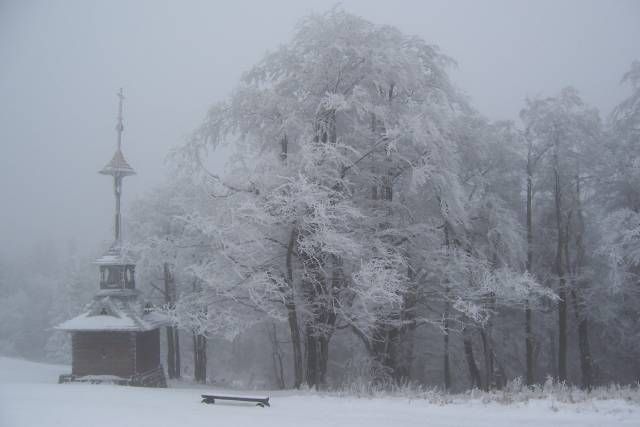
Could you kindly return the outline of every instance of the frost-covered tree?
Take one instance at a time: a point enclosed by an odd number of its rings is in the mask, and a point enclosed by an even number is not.
[[[555,250],[552,273],[556,278],[553,282],[558,294],[558,354],[557,359],[559,380],[564,381],[568,379],[567,356],[569,327],[568,322],[569,304],[573,303],[573,310],[577,321],[581,371],[584,385],[590,387],[593,381],[593,372],[588,335],[588,289],[593,281],[587,263],[587,240],[584,203],[594,192],[586,183],[595,165],[595,151],[602,140],[602,131],[598,113],[583,103],[575,89],[566,87],[558,96],[542,99],[530,100],[521,115],[526,127],[527,137],[536,145],[539,152],[547,152],[542,161],[539,184],[539,191],[547,196],[541,203],[547,203],[546,209],[554,224]]]
[[[286,291],[296,370],[301,372],[298,330],[303,328],[307,359],[307,382],[313,385],[324,381],[330,336],[339,319],[376,342],[383,338],[376,336],[395,316],[387,311],[402,294],[398,273],[380,277],[375,271],[406,269],[399,242],[406,237],[394,224],[403,206],[392,199],[398,181],[411,179],[421,186],[429,173],[446,183],[448,173],[441,162],[445,143],[446,121],[460,106],[443,68],[450,61],[420,39],[407,37],[392,27],[379,27],[336,9],[325,14],[313,15],[302,22],[292,42],[273,53],[249,71],[229,102],[213,107],[200,133],[188,147],[192,159],[198,159],[203,147],[231,143],[243,165],[218,182],[222,198],[245,199],[243,207],[251,210],[245,221],[256,223],[272,242],[268,247],[262,240],[259,249],[272,256],[276,244],[284,253],[278,270],[265,275],[262,261],[260,285]],[[294,311],[296,287],[302,312]],[[382,295],[391,298],[391,304],[380,304]],[[304,328],[297,327],[298,313],[303,317]],[[373,352],[384,353],[378,346],[370,346]],[[265,216],[278,222],[264,221]],[[246,254],[247,244],[240,249]]]
[[[201,291],[197,275],[193,271],[194,265],[205,256],[210,245],[216,245],[207,241],[208,237],[192,226],[193,219],[206,210],[207,194],[201,191],[200,187],[179,174],[175,174],[174,179],[136,202],[132,208],[128,223],[131,233],[129,249],[137,255],[137,263],[141,286],[150,295],[157,295],[156,304],[172,318],[172,324],[166,328],[167,356],[167,367],[170,378],[181,378],[181,357],[180,330],[191,334],[193,341],[193,363],[185,366],[193,368],[194,378],[201,382],[206,382],[206,338],[209,332],[218,332],[212,325],[216,324],[207,315],[206,305],[201,300]]]
[[[617,358],[625,363],[607,365],[614,373],[620,365],[632,368],[633,378],[640,379],[640,366],[637,362],[640,351],[638,336],[640,321],[637,308],[640,303],[637,287],[640,262],[640,246],[639,242],[640,220],[640,150],[640,62],[635,61],[628,72],[623,75],[622,83],[630,86],[631,94],[614,109],[609,120],[609,133],[607,143],[599,152],[600,166],[595,172],[598,179],[597,195],[600,204],[598,219],[603,219],[598,223],[601,239],[598,254],[603,256],[605,266],[602,281],[608,285],[600,288],[597,297],[605,303],[599,305],[598,315],[607,328],[612,344],[608,350],[609,358]]]
[[[135,202],[128,220],[128,225],[131,232],[130,242],[131,250],[137,254],[138,275],[143,288],[151,295],[157,293],[161,294],[161,300],[156,302],[167,310],[174,310],[180,292],[184,292],[184,284],[179,291],[175,273],[184,265],[180,249],[183,227],[180,217],[187,211],[191,210],[192,198],[187,197],[193,193],[183,181],[175,181],[156,190]],[[167,357],[167,369],[169,378],[181,378],[181,370],[180,334],[177,323],[166,327]]]
[[[184,168],[193,171],[206,182],[209,208],[186,217],[191,230],[209,243],[205,251],[199,251],[189,269],[204,284],[210,300],[222,299],[242,305],[244,320],[267,316],[288,321],[291,336],[295,387],[301,384],[304,365],[309,386],[325,383],[330,340],[336,330],[349,329],[355,333],[370,356],[378,377],[388,375],[399,380],[409,377],[412,357],[411,331],[420,324],[440,324],[444,313],[419,313],[419,306],[427,300],[445,301],[445,322],[483,322],[489,310],[481,304],[487,293],[504,294],[506,300],[521,297],[508,288],[534,284],[519,272],[516,263],[500,259],[500,266],[491,268],[491,258],[514,242],[509,215],[475,226],[469,211],[487,209],[500,216],[505,212],[478,176],[465,177],[466,172],[490,168],[491,144],[482,145],[482,137],[468,144],[456,127],[472,112],[450,82],[445,69],[453,62],[419,38],[406,36],[393,27],[378,26],[335,8],[324,14],[311,15],[300,23],[292,41],[269,55],[247,72],[229,99],[212,107],[202,127],[178,154]],[[207,154],[221,148],[233,153],[224,175],[207,171]],[[473,159],[470,152],[484,153]]]
[[[519,217],[521,198],[522,179],[518,166],[524,163],[520,142],[521,135],[511,122],[490,123],[477,115],[469,115],[461,119],[456,127],[460,140],[461,163],[465,166],[459,172],[466,199],[464,207],[469,216],[462,237],[457,237],[455,245],[459,250],[463,249],[466,256],[465,269],[467,288],[466,302],[473,303],[475,317],[467,318],[463,317],[462,332],[465,355],[472,385],[488,388],[502,385],[506,377],[506,360],[518,356],[507,352],[496,343],[501,335],[512,331],[500,331],[494,324],[494,318],[507,315],[505,309],[518,312],[529,302],[534,306],[542,298],[553,298],[553,293],[541,287],[526,270],[526,249],[525,233]],[[474,351],[473,336],[476,329],[479,334],[484,364],[483,369],[479,369]]]

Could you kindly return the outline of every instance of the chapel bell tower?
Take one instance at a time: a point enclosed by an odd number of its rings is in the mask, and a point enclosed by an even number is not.
[[[124,129],[122,112],[124,96],[121,88],[118,93],[119,103],[117,125],[117,146],[116,151],[111,160],[99,173],[105,175],[113,176],[113,185],[115,200],[114,227],[114,241],[108,251],[96,262],[100,267],[100,289],[135,289],[135,265],[126,261],[122,253],[122,231],[121,200],[123,179],[136,173],[126,160],[121,150],[122,142],[122,134]]]

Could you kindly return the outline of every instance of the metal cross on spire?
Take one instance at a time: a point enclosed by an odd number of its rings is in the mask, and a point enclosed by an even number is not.
[[[119,101],[118,117],[117,122],[116,129],[118,133],[117,145],[117,149],[120,150],[122,142],[122,134],[124,129],[123,122],[123,102],[125,98],[123,93],[123,89],[121,87],[117,94]]]

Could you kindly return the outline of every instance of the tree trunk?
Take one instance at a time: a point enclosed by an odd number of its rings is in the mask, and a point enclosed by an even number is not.
[[[450,357],[450,353],[449,348],[450,344],[449,325],[450,306],[449,297],[449,290],[447,286],[445,290],[445,305],[443,317],[443,330],[444,334],[443,337],[444,343],[443,366],[444,386],[445,390],[450,390],[451,386]],[[449,237],[448,224],[445,220],[444,229],[444,243],[448,255],[449,245],[450,244]]]
[[[207,354],[206,350],[207,340],[205,336],[201,335],[199,337],[200,342],[199,345],[200,356],[199,358],[201,366],[200,367],[200,378],[202,383],[206,385],[207,377]]]
[[[327,367],[329,355],[329,342],[333,333],[337,316],[333,302],[334,287],[339,287],[341,282],[339,261],[334,259],[332,262],[326,259],[317,259],[323,257],[312,257],[307,254],[301,254],[302,262],[306,270],[306,274],[302,284],[305,303],[309,313],[305,321],[306,380],[309,387],[322,388],[325,384]],[[333,274],[328,277],[325,273],[333,269]]]
[[[334,326],[328,321],[324,319],[316,319],[308,321],[305,331],[306,338],[305,339],[306,346],[305,347],[307,364],[306,377],[306,382],[309,387],[319,389],[325,387],[329,356],[329,346],[332,333],[324,329]]]
[[[170,327],[166,327],[167,347],[167,367],[168,375],[170,379],[176,378],[175,369],[175,351],[174,346],[173,327],[169,326]]]
[[[303,361],[302,346],[295,301],[292,259],[297,236],[296,228],[294,227],[291,232],[288,244],[286,258],[287,282],[289,289],[285,291],[285,302],[292,344],[294,367],[294,388],[299,389],[303,381]]]
[[[531,144],[528,149],[527,160],[527,203],[526,210],[527,242],[527,254],[526,269],[529,274],[532,274],[533,250],[533,224],[532,220],[533,210],[533,169],[531,148]],[[534,342],[532,322],[532,313],[528,299],[525,302],[525,336],[526,358],[526,384],[531,387],[534,383]]]
[[[194,330],[193,333],[193,343],[194,365],[194,378],[196,382],[206,384],[206,378],[207,380],[206,371],[207,360],[206,349],[206,337]],[[193,289],[194,293],[197,291],[198,287],[197,281],[193,281]],[[207,307],[202,307],[201,310],[206,316]]]
[[[588,321],[586,317],[582,317],[579,321],[578,328],[578,332],[582,379],[582,386],[591,391],[593,384],[593,371],[592,360],[588,335]]]
[[[304,253],[300,255],[302,263],[306,272],[302,282],[303,296],[308,313],[305,320],[304,327],[305,352],[306,364],[305,379],[309,388],[319,387],[319,343],[318,339],[322,333],[322,303],[320,300],[322,283],[322,279],[319,266],[320,261]]]
[[[207,360],[206,349],[206,337],[200,334],[194,333],[193,338],[194,366],[194,377],[195,381],[202,384],[206,384],[206,380],[207,376],[206,371]]]
[[[561,381],[567,381],[567,304],[566,300],[567,298],[565,281],[562,277],[560,281],[560,286],[558,294],[559,298],[558,307],[558,379]]]
[[[294,249],[297,237],[297,228],[294,226],[291,231],[287,249],[286,260],[287,281],[288,289],[283,290],[288,322],[292,345],[294,388],[299,389],[303,381],[303,361],[302,348],[295,298],[292,261]],[[282,136],[281,143],[281,150],[280,157],[283,162],[286,162],[288,157],[288,137],[286,133]]]
[[[582,304],[580,291],[585,280],[582,276],[585,263],[584,230],[584,220],[581,205],[580,174],[578,169],[576,179],[576,196],[577,212],[576,217],[577,221],[576,228],[576,265],[574,273],[574,284],[572,292],[575,316],[578,323],[578,344],[580,355],[580,361],[582,381],[582,386],[590,391],[593,384],[593,370],[589,339],[588,335],[588,323],[587,316],[582,309],[581,304]]]
[[[398,384],[405,383],[411,379],[411,369],[413,364],[414,352],[414,331],[416,327],[415,317],[415,313],[417,302],[417,291],[414,274],[412,267],[408,264],[407,271],[407,278],[409,285],[403,296],[403,302],[401,314],[401,320],[402,324],[399,331],[399,336],[396,344],[392,350],[396,352],[395,358],[396,362],[395,379]]]
[[[288,322],[292,344],[294,364],[294,388],[299,389],[303,380],[303,371],[302,346],[299,328],[297,318],[296,308],[294,303],[287,303]]]
[[[320,336],[318,339],[319,348],[318,357],[318,380],[319,386],[324,388],[326,385],[326,378],[328,365],[329,353],[329,348],[330,338],[326,336]]]
[[[181,378],[181,361],[180,350],[179,329],[175,327],[173,329],[174,351],[175,356],[174,357],[174,374],[176,379]]]
[[[491,341],[490,334],[490,328],[482,328],[480,332],[483,348],[485,376],[485,385],[484,389],[486,391],[497,386],[495,379],[495,355]]]
[[[566,243],[562,225],[561,195],[560,178],[558,169],[557,150],[553,157],[555,157],[555,206],[557,233],[556,271],[559,281],[559,285],[558,294],[559,298],[558,307],[558,379],[561,381],[567,381],[567,296],[563,257],[563,251]]]
[[[465,356],[468,366],[471,384],[471,388],[477,387],[482,389],[482,382],[480,372],[477,366],[474,355],[473,350],[473,346],[471,337],[468,332],[466,326],[463,330],[463,340]]]
[[[484,389],[486,391],[497,386],[496,380],[495,353],[492,337],[493,323],[492,316],[487,319],[486,323],[479,328],[483,347],[483,353],[485,376]],[[490,312],[496,312],[496,298],[494,292],[489,292],[484,298],[484,304]],[[499,260],[497,251],[494,251],[492,266],[492,270],[499,268]]]
[[[449,326],[447,316],[448,318],[449,310],[448,308],[449,304],[447,301],[447,307],[445,308],[444,331],[444,343],[443,366],[444,386],[445,390],[450,390],[451,386],[450,358],[449,353]]]
[[[276,324],[271,322],[271,328],[267,327],[267,333],[269,337],[271,343],[272,349],[272,357],[274,378],[277,385],[278,389],[285,389],[285,385],[284,372],[282,352],[280,347],[280,343],[278,339]]]
[[[307,323],[305,330],[305,341],[306,363],[306,382],[309,388],[317,387],[318,383],[318,350],[317,339],[311,323]]]
[[[532,311],[529,305],[528,299],[525,303],[525,332],[526,336],[525,340],[526,348],[526,385],[531,386],[535,383],[534,362],[534,343],[532,323]]]
[[[194,379],[196,382],[200,382],[199,379],[199,370],[200,364],[199,360],[198,341],[197,334],[193,331],[192,337],[194,365]]]
[[[558,378],[558,366],[557,357],[558,353],[556,345],[557,341],[556,333],[555,328],[549,328],[548,335],[549,343],[549,352],[548,369],[551,371],[554,378]]]
[[[404,294],[402,306],[400,310],[389,318],[380,320],[374,330],[371,345],[372,355],[381,369],[375,381],[382,382],[392,379],[397,384],[402,384],[410,380],[414,346],[413,337],[413,332],[416,326],[415,320],[416,291],[411,285]],[[408,280],[413,280],[412,276],[409,272]]]
[[[388,325],[389,319],[382,319],[374,326],[371,339],[371,348],[373,358],[377,365],[374,378],[373,379],[375,383],[383,384],[387,382],[393,377],[395,365],[391,352],[391,342],[392,338],[390,335],[392,327]]]
[[[593,365],[590,347],[588,328],[588,321],[580,307],[579,297],[576,290],[572,290],[572,296],[574,307],[575,316],[578,323],[578,345],[580,356],[580,362],[582,382],[582,387],[588,390],[592,389],[594,380],[593,375]]]
[[[180,360],[180,349],[179,344],[178,331],[175,326],[166,326],[167,346],[167,367],[169,378],[173,379],[181,377]],[[173,308],[176,300],[176,293],[175,282],[168,263],[163,263],[163,270],[164,292],[165,302],[168,308]]]

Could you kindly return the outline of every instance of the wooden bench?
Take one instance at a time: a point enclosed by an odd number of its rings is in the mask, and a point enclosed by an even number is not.
[[[210,404],[214,404],[216,400],[228,400],[232,401],[255,402],[256,406],[265,407],[265,406],[270,407],[269,401],[269,397],[244,396],[228,395],[214,395],[202,394],[202,403]]]

